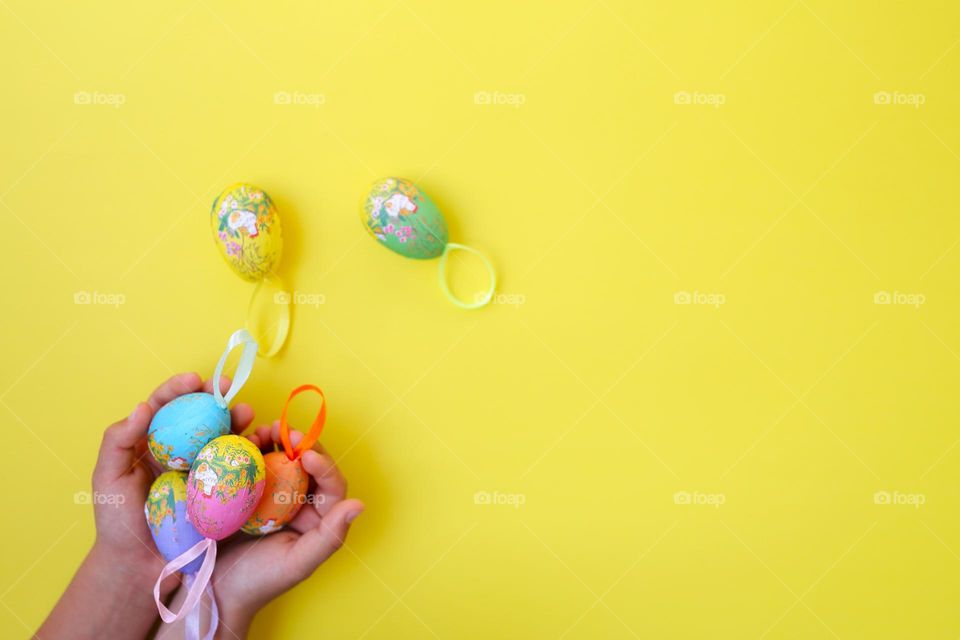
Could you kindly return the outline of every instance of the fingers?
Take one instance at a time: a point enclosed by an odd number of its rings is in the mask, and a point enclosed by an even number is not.
[[[293,531],[302,534],[318,526],[322,519],[316,509],[302,507],[298,512],[294,518],[288,523],[287,527]]]
[[[347,495],[347,482],[331,457],[326,454],[321,454],[309,449],[303,455],[301,459],[304,470],[313,477],[316,483],[314,494],[321,498],[315,502],[316,510],[320,516],[327,517],[333,510]]]
[[[300,580],[306,579],[313,571],[343,545],[351,524],[363,511],[365,507],[359,500],[346,500],[336,504],[321,521],[318,526],[307,531],[292,545],[287,555],[288,571]]]
[[[304,438],[304,434],[298,431],[290,430],[290,439],[291,446],[294,450]]]
[[[231,416],[231,432],[235,434],[240,435],[252,422],[254,418],[254,411],[248,404],[240,403],[230,410]],[[219,386],[221,394],[226,394],[232,384],[230,376],[221,375],[219,382]],[[213,393],[214,388],[212,379],[208,379],[202,386],[202,390],[207,393]]]
[[[181,395],[198,391],[201,389],[202,381],[199,375],[195,373],[182,373],[172,377],[157,388],[153,393],[148,400],[150,407],[154,412],[164,405]]]
[[[231,384],[231,380],[228,376],[222,375],[220,379],[219,384],[221,394],[226,394],[229,389]],[[203,390],[208,393],[213,393],[213,379],[208,379],[203,385]]]
[[[109,482],[120,477],[129,471],[136,461],[137,457],[138,446],[143,440],[146,434],[153,415],[153,409],[149,403],[139,403],[128,418],[108,427],[104,434],[101,444],[98,460],[94,473],[94,483]]]
[[[231,416],[231,431],[235,434],[240,435],[252,422],[254,418],[254,412],[251,406],[244,403],[240,403],[230,410]]]
[[[272,450],[274,442],[275,442],[272,438],[271,432],[272,426],[270,425],[265,425],[257,428],[257,433],[264,447],[268,447]],[[278,420],[273,422],[278,423]]]
[[[266,425],[262,425],[256,428],[254,433],[248,435],[248,438],[260,449],[262,453],[268,453],[274,450],[274,442],[271,435],[271,426]]]
[[[134,461],[139,460],[149,471],[153,479],[167,470],[158,463],[149,450],[148,442],[146,438],[142,438],[134,447]]]
[[[282,443],[280,435],[280,420],[275,420],[271,427],[270,438],[275,442],[279,444]],[[296,447],[305,435],[301,432],[291,428],[290,433],[291,442],[292,446]],[[326,453],[325,449],[318,443],[316,443],[310,448],[321,453]]]

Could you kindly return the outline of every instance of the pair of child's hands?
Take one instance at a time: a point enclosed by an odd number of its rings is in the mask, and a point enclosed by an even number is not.
[[[155,476],[162,471],[148,452],[146,436],[155,411],[178,396],[202,390],[212,392],[212,380],[205,383],[194,373],[176,375],[159,387],[144,404],[140,402],[128,418],[109,427],[104,434],[93,478],[94,494],[116,497],[112,500],[94,500],[97,539],[92,550],[39,633],[43,637],[82,637],[85,626],[74,618],[82,616],[95,637],[144,637],[159,617],[152,599],[152,586],[166,562],[157,551],[144,516],[143,505]],[[329,455],[319,446],[302,454],[302,465],[311,478],[307,502],[286,529],[259,539],[239,534],[219,543],[217,561],[212,580],[217,598],[223,630],[218,636],[243,637],[255,613],[268,602],[307,577],[342,545],[351,523],[365,508],[360,501],[346,499],[346,482]],[[249,438],[266,454],[280,441],[278,421],[271,426],[260,426]],[[248,405],[239,404],[231,410],[232,431],[239,435],[253,422],[254,412]],[[88,593],[109,582],[129,598],[104,605],[104,593]],[[162,585],[161,594],[166,599],[180,583],[171,577]],[[184,596],[182,589],[174,597],[171,608],[176,611]],[[290,434],[294,445],[304,436],[296,430]],[[160,632],[183,632],[174,625],[167,625]],[[230,381],[222,377],[219,387],[225,393]]]

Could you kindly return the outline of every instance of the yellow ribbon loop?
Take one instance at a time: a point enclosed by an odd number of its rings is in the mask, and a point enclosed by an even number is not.
[[[281,350],[288,336],[290,324],[292,298],[280,278],[275,275],[269,275],[256,284],[247,309],[246,328],[256,338],[259,345],[258,355],[267,358],[274,356]]]
[[[489,303],[493,296],[496,286],[496,273],[492,264],[488,258],[478,250],[464,245],[453,243],[447,243],[440,258],[439,271],[439,280],[441,289],[446,297],[456,306],[466,309],[474,309],[482,307]],[[450,291],[446,266],[448,257],[454,250],[460,250],[471,253],[479,257],[488,271],[489,277],[489,286],[485,293],[477,296],[474,302],[465,302]]]

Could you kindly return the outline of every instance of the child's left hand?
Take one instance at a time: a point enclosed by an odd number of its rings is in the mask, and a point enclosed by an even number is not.
[[[130,574],[124,577],[139,584],[145,580],[152,586],[166,562],[157,552],[144,515],[143,508],[149,489],[155,477],[164,471],[148,451],[146,435],[154,415],[161,407],[179,396],[199,391],[213,393],[213,380],[202,383],[200,376],[193,372],[174,376],[157,388],[145,403],[139,403],[128,418],[111,426],[105,431],[93,477],[93,493],[116,498],[112,500],[93,501],[97,535],[95,550],[112,559],[111,564],[119,571]],[[231,412],[231,427],[236,434],[241,432],[253,421],[253,411],[248,405],[238,404]],[[230,386],[230,379],[221,376],[220,387],[224,394]],[[168,581],[166,592],[176,585],[176,581]]]
[[[145,519],[143,508],[151,483],[161,470],[147,450],[147,430],[155,412],[178,396],[198,391],[213,392],[212,380],[204,384],[198,374],[187,373],[174,376],[155,390],[146,403],[139,403],[129,417],[109,427],[104,433],[93,477],[94,512],[96,527],[96,541],[68,588],[37,634],[45,638],[126,638],[142,638],[147,636],[158,616],[152,593],[154,582],[166,562],[157,551]],[[239,404],[231,410],[232,428],[237,433],[242,431],[253,421],[253,411],[248,405]],[[165,596],[179,584],[174,577],[163,583]],[[231,381],[224,377],[220,381],[221,391],[226,391]]]

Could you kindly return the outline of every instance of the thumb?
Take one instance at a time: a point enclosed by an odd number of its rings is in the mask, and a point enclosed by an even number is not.
[[[365,507],[359,500],[350,499],[339,502],[322,518],[320,524],[302,534],[290,549],[287,556],[290,572],[301,580],[310,576],[317,567],[325,561],[343,545],[352,521],[362,513]]]
[[[94,474],[94,482],[110,482],[122,476],[129,471],[136,461],[136,446],[145,437],[154,412],[147,403],[139,403],[129,417],[109,427],[104,433]]]

